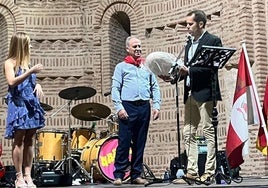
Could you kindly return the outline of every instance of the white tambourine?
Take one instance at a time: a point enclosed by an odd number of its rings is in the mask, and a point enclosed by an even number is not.
[[[161,75],[166,76],[170,76],[170,73],[169,73],[171,69],[175,64],[182,65],[183,65],[183,63],[179,58],[179,61],[175,62],[176,60],[176,56],[170,53],[164,52],[152,52],[146,57],[144,65],[152,72],[156,75],[159,76]]]

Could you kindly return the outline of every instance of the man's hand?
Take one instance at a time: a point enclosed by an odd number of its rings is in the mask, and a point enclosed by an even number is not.
[[[169,76],[163,75],[159,75],[157,76],[163,80],[163,81],[168,82],[172,81],[173,79]]]
[[[180,74],[180,75],[184,76],[189,74],[189,68],[184,65],[182,66],[178,69],[178,71]]]
[[[160,112],[158,109],[153,109],[153,120],[157,120],[159,118]]]
[[[129,116],[128,116],[127,112],[123,109],[118,112],[118,116],[119,118],[124,120],[128,119]]]

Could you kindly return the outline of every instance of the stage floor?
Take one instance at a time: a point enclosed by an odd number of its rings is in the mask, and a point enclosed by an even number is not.
[[[233,181],[232,180],[231,184],[213,184],[206,186],[208,185],[196,185],[198,184],[188,185],[187,183],[183,184],[163,183],[156,183],[146,186],[147,187],[150,188],[169,187],[167,188],[188,187],[234,187],[268,187],[268,177],[243,177],[243,181],[241,183],[237,183]],[[85,188],[83,187],[92,188],[105,188],[120,187],[125,188],[132,187],[130,188],[139,187],[146,187],[142,185],[123,184],[120,186],[115,186],[110,183],[102,184],[94,184],[86,183],[84,184],[78,185],[66,186],[64,187],[79,188]],[[58,188],[63,187],[61,186],[52,186]]]

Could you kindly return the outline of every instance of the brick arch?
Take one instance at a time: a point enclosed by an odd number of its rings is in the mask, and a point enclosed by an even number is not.
[[[24,28],[24,23],[23,18],[21,15],[19,10],[14,3],[9,0],[3,0],[2,4],[1,2],[0,5],[0,13],[5,19],[7,23],[8,34],[8,38],[10,39],[13,33],[17,31],[22,31]]]
[[[0,63],[1,65],[4,61],[7,55],[8,51],[8,47],[9,41],[13,33],[22,28],[23,24],[22,19],[16,6],[8,0],[4,0],[0,5],[0,18],[1,22],[0,27],[0,49],[1,53],[0,58]],[[3,73],[3,69],[0,69],[0,84],[1,82],[0,86],[0,96],[4,96],[6,92],[5,78],[4,77]]]
[[[101,48],[106,50],[102,50],[101,55],[100,65],[101,69],[102,85],[101,83],[102,89],[100,89],[104,92],[110,89],[111,83],[111,78],[114,70],[115,62],[120,62],[121,58],[116,61],[111,61],[113,55],[110,47],[112,42],[115,42],[110,40],[111,35],[109,25],[113,15],[119,12],[124,12],[128,17],[130,21],[130,26],[131,34],[138,35],[137,31],[138,27],[138,20],[143,19],[142,14],[137,14],[141,9],[140,5],[132,1],[122,0],[124,1],[119,1],[113,0],[115,1],[107,1],[100,4],[95,15],[95,23],[93,23],[99,30],[102,35],[102,41]],[[121,43],[120,50],[124,50],[125,48],[124,43],[123,45],[121,40],[119,43]]]
[[[95,16],[96,23],[93,25],[97,25],[101,27],[103,24],[107,23],[113,14],[119,11],[123,11],[124,12],[129,16],[131,24],[131,28],[137,28],[138,22],[138,20],[143,20],[142,14],[134,14],[142,10],[142,8],[139,4],[129,0],[120,0],[122,1],[115,0],[111,1],[105,0],[107,1],[102,2],[97,9]],[[135,30],[133,30],[133,33],[135,33]]]

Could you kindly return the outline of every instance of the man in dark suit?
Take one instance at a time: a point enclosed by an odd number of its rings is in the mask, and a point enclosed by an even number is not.
[[[212,71],[211,67],[198,66],[194,61],[200,50],[202,45],[211,46],[222,46],[221,39],[216,36],[211,34],[205,30],[207,19],[206,14],[200,10],[194,10],[187,14],[186,19],[186,26],[190,35],[190,37],[185,47],[184,66],[177,68],[184,80],[184,92],[185,114],[185,123],[183,131],[186,153],[188,157],[187,172],[186,177],[195,179],[199,177],[198,172],[198,152],[196,140],[196,136],[198,125],[201,127],[207,142],[207,155],[204,174],[200,178],[201,181],[206,181],[214,175],[216,166],[215,141],[214,128],[212,122],[213,99],[216,101],[221,100],[220,88],[219,90],[218,73],[216,69]],[[212,78],[215,78],[215,89],[212,90]],[[172,183],[181,183],[181,180],[175,179]]]

